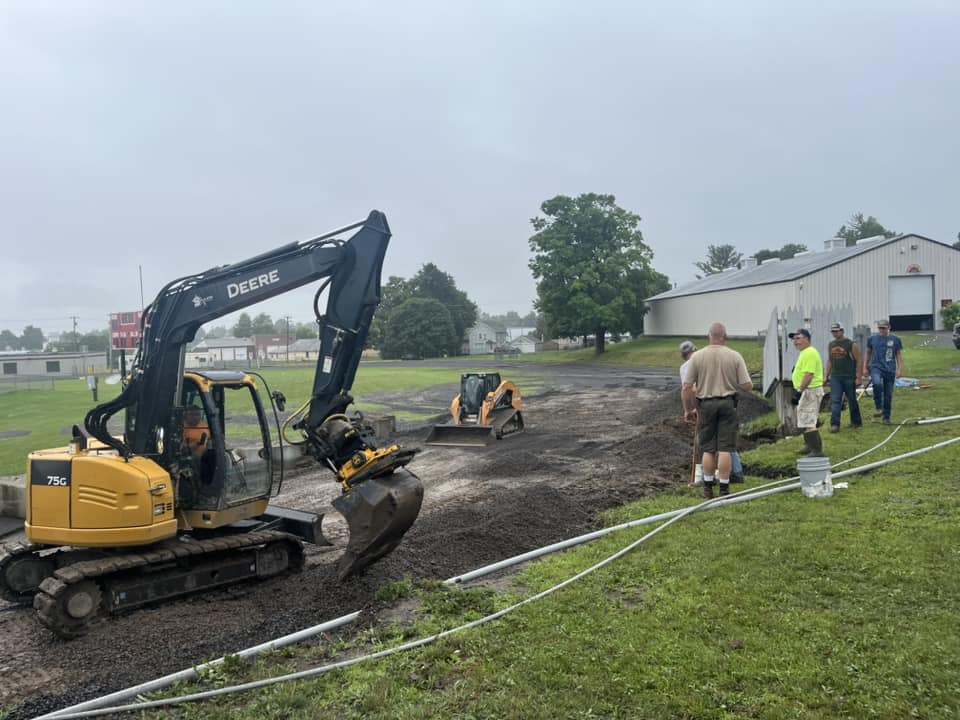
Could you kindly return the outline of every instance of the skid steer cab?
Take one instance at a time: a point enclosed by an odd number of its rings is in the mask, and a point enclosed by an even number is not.
[[[520,389],[511,381],[501,381],[500,373],[465,373],[461,375],[460,391],[451,404],[452,422],[433,427],[425,442],[430,445],[475,446],[489,445],[506,436],[522,431],[524,426],[522,414],[523,405]]]

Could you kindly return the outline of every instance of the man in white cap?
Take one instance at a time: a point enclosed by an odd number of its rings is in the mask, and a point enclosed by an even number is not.
[[[824,375],[824,383],[829,386],[831,395],[831,414],[830,433],[839,432],[843,400],[846,396],[850,412],[851,428],[858,428],[862,426],[862,417],[855,389],[861,385],[861,361],[859,347],[851,339],[844,337],[844,326],[836,321],[831,327],[832,339],[828,347],[828,359]]]

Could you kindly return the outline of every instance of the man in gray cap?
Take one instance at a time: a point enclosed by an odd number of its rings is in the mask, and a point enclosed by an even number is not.
[[[882,417],[884,424],[890,424],[891,420],[893,393],[896,379],[902,377],[903,369],[903,347],[901,339],[890,332],[890,322],[883,318],[877,322],[878,332],[868,339],[863,372],[870,375],[873,387],[873,394],[876,410],[874,417]]]
[[[685,382],[686,375],[690,360],[690,358],[697,349],[696,345],[688,340],[681,343],[679,349],[683,362],[679,369],[679,373],[681,385]]]
[[[824,374],[824,383],[829,385],[831,396],[831,414],[830,433],[839,432],[843,399],[846,397],[850,411],[851,427],[858,428],[862,426],[862,419],[855,389],[861,385],[861,359],[858,345],[844,335],[844,326],[836,321],[831,326],[832,339],[828,347],[828,359]]]

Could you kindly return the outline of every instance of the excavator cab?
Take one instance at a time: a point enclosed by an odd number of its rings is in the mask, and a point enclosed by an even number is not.
[[[277,484],[269,424],[256,386],[249,376],[239,372],[215,371],[202,373],[188,373],[184,379],[182,398],[182,429],[179,442],[174,449],[177,454],[176,469],[177,505],[190,527],[217,524],[211,513],[231,511],[234,516],[242,507],[252,506],[254,514],[263,514],[261,507]]]

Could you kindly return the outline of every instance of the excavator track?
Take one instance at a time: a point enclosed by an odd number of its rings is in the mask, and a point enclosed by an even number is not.
[[[53,574],[57,565],[52,558],[43,558],[36,554],[42,546],[20,543],[0,548],[0,598],[13,603],[23,605],[31,605],[36,590],[43,579]]]
[[[41,582],[32,600],[39,622],[59,636],[68,640],[85,634],[94,618],[124,611],[128,609],[254,578],[265,578],[286,572],[299,571],[303,565],[303,546],[299,538],[284,532],[262,531],[198,540],[176,541],[138,553],[115,555],[75,563],[58,569]]]

